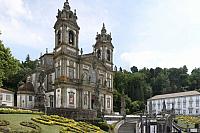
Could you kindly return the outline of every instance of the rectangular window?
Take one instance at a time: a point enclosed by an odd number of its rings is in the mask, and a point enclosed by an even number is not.
[[[178,108],[179,110],[181,108],[180,103],[181,105],[180,101],[177,102]]]
[[[107,76],[107,87],[110,88],[111,88],[111,75],[109,73]]]
[[[74,104],[74,94],[76,93],[72,92],[69,92],[69,104]]]
[[[189,114],[192,114],[193,109],[189,108]]]
[[[51,108],[55,105],[52,104],[54,104],[54,100],[53,95],[48,96],[50,97],[50,106]]]
[[[167,109],[170,109],[170,103],[167,103]]]
[[[183,98],[183,103],[186,103],[186,97]]]
[[[107,98],[107,108],[110,108],[110,98]]]
[[[180,110],[178,110],[178,114],[180,114]]]
[[[104,108],[104,98],[105,97],[101,96],[101,107]]]
[[[2,102],[3,97],[2,93],[1,95],[0,93],[0,99]]]
[[[30,97],[29,95],[29,101],[32,101],[33,100],[31,95]]]
[[[189,101],[189,107],[192,107],[192,103],[193,102]]]
[[[6,101],[11,101],[11,95],[6,95]]]
[[[57,67],[57,74],[56,72],[57,76],[55,77],[59,78],[60,76],[60,67]]]
[[[196,101],[196,107],[199,107],[199,101]]]
[[[160,109],[160,102],[158,102],[158,109]]]
[[[186,108],[186,102],[183,102],[183,108]]]
[[[49,82],[51,85],[52,81],[52,74],[50,74],[49,77]]]
[[[183,114],[185,115],[186,114],[186,110],[183,110]]]
[[[103,77],[101,77],[100,80],[100,84],[103,85]]]
[[[196,109],[196,114],[199,114],[199,109]]]
[[[156,109],[156,103],[154,101],[153,105],[153,109]]]
[[[74,79],[74,68],[69,68],[69,77],[70,79]]]

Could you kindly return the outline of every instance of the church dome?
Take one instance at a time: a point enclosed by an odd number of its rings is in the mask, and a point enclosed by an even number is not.
[[[18,92],[27,92],[34,93],[34,87],[32,83],[30,82],[25,82],[27,83],[23,83],[18,89]]]

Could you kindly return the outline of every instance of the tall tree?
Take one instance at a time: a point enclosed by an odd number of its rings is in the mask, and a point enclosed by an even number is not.
[[[132,73],[138,72],[138,68],[135,66],[133,66],[130,68]]]
[[[9,76],[14,74],[18,72],[17,71],[19,70],[19,61],[14,58],[11,53],[10,49],[5,47],[2,41],[0,39],[0,86],[4,85],[2,84],[3,80],[7,79]]]
[[[190,90],[195,89],[200,89],[200,68],[196,68],[194,69],[193,69],[191,73],[190,78],[191,83]]]

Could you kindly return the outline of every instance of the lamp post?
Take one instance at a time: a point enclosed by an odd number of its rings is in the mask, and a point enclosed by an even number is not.
[[[145,119],[146,123],[146,128],[145,126],[146,130],[146,133],[149,133],[150,132],[149,127],[149,122],[148,118],[149,116],[147,110],[147,105],[145,105],[145,109],[144,114],[146,118],[145,117],[146,121]]]
[[[190,133],[189,123],[188,125],[187,123],[187,133]]]
[[[140,127],[141,125],[141,133],[143,133],[143,121],[142,116],[144,115],[140,114],[140,119],[141,123]]]

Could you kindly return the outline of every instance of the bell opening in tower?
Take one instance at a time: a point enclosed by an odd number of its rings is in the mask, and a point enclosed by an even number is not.
[[[99,59],[101,58],[101,50],[98,50],[97,53],[98,60]]]
[[[69,43],[70,45],[74,45],[74,32],[70,30],[69,33]]]
[[[58,38],[58,44],[62,43],[61,42],[61,34],[60,29],[57,34]]]
[[[110,50],[107,50],[107,60],[110,61]]]

